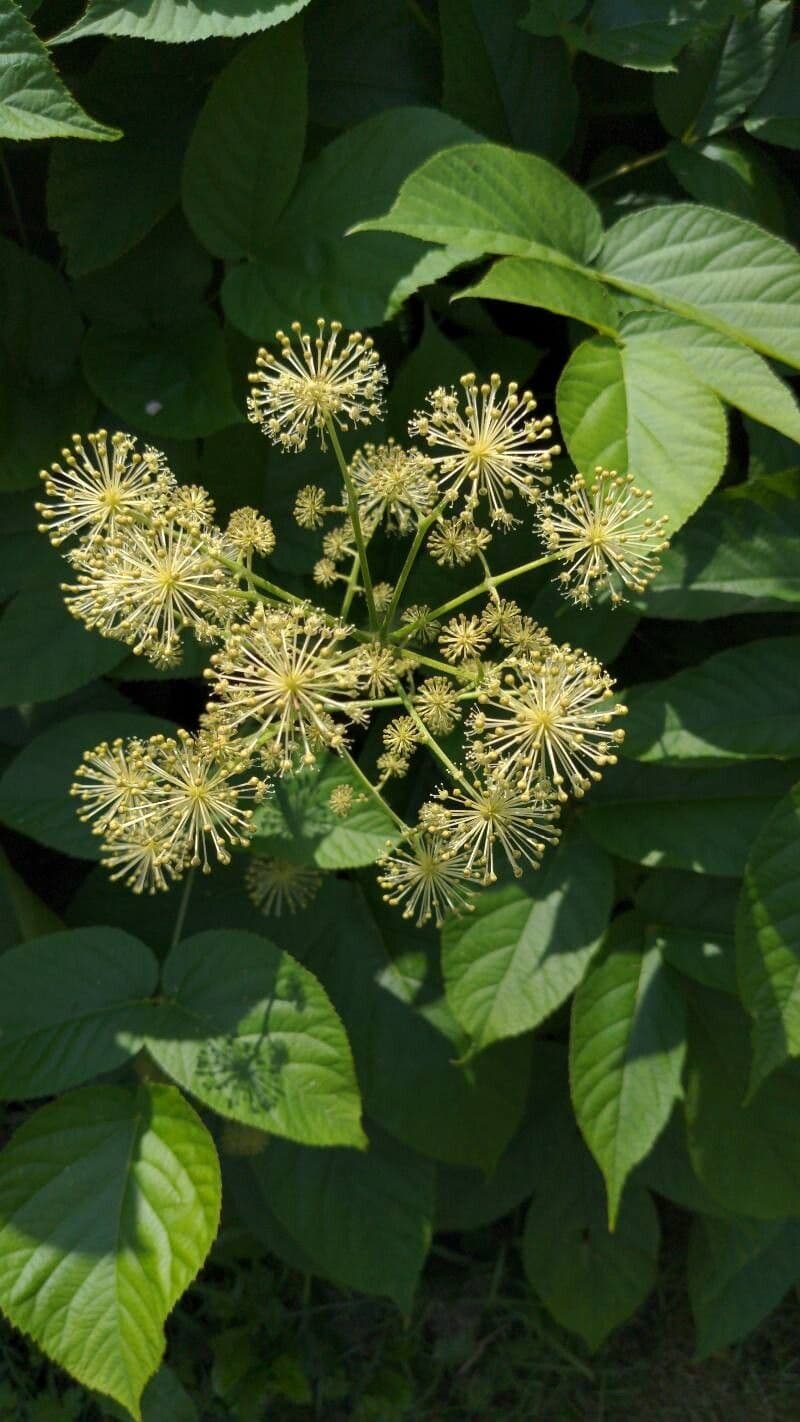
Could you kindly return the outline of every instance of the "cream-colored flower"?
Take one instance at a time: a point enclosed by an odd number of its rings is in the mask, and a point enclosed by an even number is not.
[[[448,914],[469,911],[472,907],[472,885],[466,869],[466,856],[452,852],[441,836],[420,831],[411,841],[408,849],[398,848],[379,862],[378,883],[384,891],[384,900],[394,906],[403,905],[403,918],[416,916],[416,924],[421,927],[432,919],[439,927]]]
[[[559,575],[559,580],[575,603],[586,606],[601,588],[607,589],[613,604],[624,600],[624,588],[641,594],[660,569],[657,554],[668,547],[664,535],[668,517],[652,518],[653,494],[637,487],[632,475],[622,477],[611,471],[597,469],[590,487],[582,475],[576,475],[566,493],[555,489],[542,506],[539,515],[540,528],[549,552],[558,554],[566,565]]]
[[[79,435],[73,435],[73,448],[62,450],[62,463],[55,463],[40,474],[49,502],[38,502],[35,507],[44,520],[39,530],[47,533],[56,546],[75,535],[90,539],[111,534],[134,515],[152,513],[154,498],[154,480],[163,475],[169,488],[174,481],[168,473],[164,456],[149,447],[139,453],[135,438],[119,431],[109,438],[106,429],[87,435],[86,446]]]
[[[413,530],[420,519],[432,509],[437,497],[437,484],[432,475],[434,463],[417,449],[405,450],[390,439],[387,443],[378,446],[367,444],[355,454],[350,467],[350,474],[356,489],[362,524],[370,530],[383,521],[388,531],[403,535]]]
[[[496,844],[504,852],[517,878],[522,874],[522,862],[536,868],[547,846],[559,840],[559,832],[554,823],[558,813],[558,803],[551,789],[543,781],[534,797],[522,792],[508,780],[488,779],[485,783],[454,788],[445,794],[448,819],[445,837],[451,849],[466,854],[466,867],[469,873],[480,877],[484,885],[496,881],[494,854]]]
[[[426,727],[435,735],[444,735],[449,733],[460,719],[461,709],[457,691],[446,676],[434,676],[424,680],[416,691],[414,698],[415,709]]]
[[[382,414],[382,388],[386,382],[386,372],[370,338],[354,331],[339,349],[341,323],[333,321],[326,336],[326,321],[319,319],[316,338],[303,331],[299,322],[292,323],[290,337],[280,330],[275,334],[281,349],[278,357],[261,347],[256,358],[257,369],[248,376],[252,388],[248,401],[248,417],[274,442],[290,452],[304,449],[312,429],[325,449],[328,420],[341,429],[369,423]]]
[[[280,917],[285,911],[292,915],[309,906],[316,896],[322,883],[322,875],[312,867],[284,859],[268,858],[252,855],[245,872],[245,886],[252,902],[266,916]]]
[[[276,538],[271,520],[262,515],[253,507],[243,506],[231,514],[225,534],[225,542],[232,547],[240,557],[246,557],[254,552],[267,557],[275,550]]]

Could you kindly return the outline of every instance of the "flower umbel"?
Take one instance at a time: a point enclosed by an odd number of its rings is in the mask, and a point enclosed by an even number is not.
[[[87,436],[88,450],[80,436],[73,436],[73,448],[62,450],[63,464],[54,463],[49,470],[42,470],[40,475],[50,502],[39,502],[35,507],[45,521],[40,527],[56,546],[73,536],[82,535],[91,540],[102,534],[110,534],[134,512],[150,512],[153,501],[153,479],[167,473],[165,457],[149,447],[142,453],[137,451],[135,439],[121,432],[112,435],[110,441],[106,429]]]
[[[523,793],[508,780],[490,779],[484,784],[453,788],[446,803],[447,827],[444,831],[446,840],[454,851],[464,851],[468,873],[478,876],[485,885],[495,881],[494,849],[496,844],[503,850],[516,878],[521,876],[523,861],[536,868],[547,846],[559,840],[559,830],[554,826],[559,807],[551,788],[543,781],[534,799]]]
[[[285,911],[292,915],[308,906],[316,896],[322,883],[322,876],[316,869],[287,860],[268,858],[253,855],[250,859],[245,875],[245,886],[252,902],[263,914],[278,917]]]
[[[612,603],[624,601],[623,588],[642,593],[661,568],[656,555],[668,546],[664,536],[667,517],[651,518],[652,495],[636,486],[632,475],[622,477],[611,471],[596,469],[591,488],[581,474],[575,476],[566,493],[555,489],[539,513],[539,526],[549,552],[559,554],[566,565],[558,577],[576,603],[586,605],[602,586],[608,589]]]
[[[461,377],[464,400],[463,408],[455,390],[441,387],[428,396],[428,411],[417,412],[408,425],[411,434],[425,439],[430,449],[447,451],[433,455],[441,491],[466,491],[465,508],[473,513],[482,497],[488,501],[491,522],[506,526],[515,521],[506,506],[514,492],[529,503],[538,497],[537,482],[549,482],[546,476],[559,446],[536,450],[532,446],[551,436],[551,417],[535,418],[536,401],[529,391],[519,392],[516,383],[509,383],[505,396],[501,396],[501,378],[496,374],[479,386],[474,373]]]
[[[350,473],[355,486],[363,525],[369,529],[384,521],[388,531],[403,535],[414,529],[420,517],[432,509],[437,497],[437,484],[432,475],[434,462],[416,450],[405,450],[390,439],[387,444],[376,446],[368,443],[356,453],[350,466]]]
[[[563,788],[566,781],[574,795],[581,797],[594,781],[600,780],[603,767],[616,763],[615,749],[624,737],[624,730],[610,728],[610,722],[627,709],[621,705],[608,706],[614,682],[595,660],[582,652],[555,646],[537,662],[524,662],[494,677],[477,699],[481,705],[471,716],[470,731],[473,738],[471,758],[490,777],[500,776],[512,782],[524,795],[540,795],[543,780],[551,780],[560,801],[568,798]]]
[[[251,391],[248,401],[248,418],[260,427],[271,441],[289,451],[304,450],[311,430],[318,435],[322,448],[326,448],[326,421],[331,420],[341,429],[368,423],[382,414],[382,388],[386,382],[386,373],[371,339],[356,331],[347,336],[342,347],[338,348],[342,328],[339,322],[330,322],[330,333],[326,336],[326,321],[319,319],[315,338],[302,330],[300,323],[292,323],[290,337],[280,330],[275,335],[281,349],[278,357],[261,347],[256,358],[257,369],[249,375]]]
[[[397,849],[379,862],[378,883],[384,891],[384,899],[393,906],[403,905],[403,918],[412,918],[416,913],[416,922],[419,927],[433,919],[438,927],[449,913],[468,911],[472,908],[472,888],[468,874],[466,856],[452,852],[443,837],[422,831],[413,838],[408,850]]]

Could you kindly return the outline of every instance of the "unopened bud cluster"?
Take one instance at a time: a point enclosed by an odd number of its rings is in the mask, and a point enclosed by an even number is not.
[[[296,523],[318,534],[321,546],[313,574],[323,606],[298,598],[267,577],[276,537],[268,512],[240,507],[222,529],[205,488],[178,484],[163,455],[123,433],[79,436],[43,476],[42,528],[65,552],[74,577],[63,593],[72,615],[164,668],[178,664],[186,633],[213,646],[205,675],[211,692],[198,732],[103,743],[86,753],[73,787],[79,814],[103,840],[102,859],[113,877],[140,891],[164,890],[193,867],[204,871],[247,850],[246,888],[266,915],[303,910],[322,882],[316,867],[257,853],[258,804],[280,779],[308,776],[330,753],[344,758],[348,777],[331,791],[326,811],[335,826],[370,801],[380,803],[395,831],[377,870],[385,898],[421,924],[471,909],[478,889],[495,881],[504,862],[518,876],[556,842],[562,804],[585,794],[617,756],[625,707],[614,702],[612,679],[594,658],[551,637],[504,585],[548,564],[566,595],[584,606],[598,593],[616,603],[628,588],[640,594],[657,571],[665,524],[632,477],[601,470],[554,488],[551,419],[537,416],[534,396],[492,374],[483,384],[468,373],[458,390],[438,387],[408,425],[419,445],[366,443],[346,462],[338,436],[380,418],[386,373],[371,339],[321,320],[313,337],[296,325],[277,335],[278,353],[259,350],[248,403],[249,416],[279,449],[301,451],[313,435],[337,459],[337,494],[309,484],[296,494]],[[406,599],[406,588],[420,556],[445,569],[474,568],[475,585],[437,607]],[[435,758],[442,783],[407,825],[393,804],[393,784],[407,775],[419,751]],[[529,509],[542,554],[516,569],[492,572],[493,549]],[[369,551],[379,532],[405,542],[405,557],[391,579],[373,579]],[[377,718],[380,748],[371,780],[356,760],[360,734]],[[459,727],[461,751],[454,760],[447,739]]]

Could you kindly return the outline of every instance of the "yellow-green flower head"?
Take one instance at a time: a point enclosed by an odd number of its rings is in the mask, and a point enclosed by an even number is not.
[[[249,506],[243,506],[231,514],[225,534],[225,543],[231,547],[238,556],[245,557],[254,552],[267,557],[273,552],[276,544],[276,538],[271,520]]]
[[[379,862],[378,883],[384,891],[384,899],[392,906],[403,905],[403,917],[407,919],[416,915],[416,925],[421,926],[433,919],[438,927],[449,913],[459,913],[472,910],[472,886],[466,867],[466,856],[452,851],[442,836],[422,831],[416,834],[407,849],[398,848]]]
[[[248,401],[248,416],[272,442],[291,452],[304,449],[312,429],[317,435],[324,450],[331,423],[341,429],[368,424],[382,414],[382,388],[386,382],[386,372],[370,338],[355,332],[347,336],[340,348],[341,323],[333,321],[326,336],[326,320],[317,320],[317,335],[313,338],[296,322],[291,325],[291,337],[280,330],[276,333],[281,355],[275,356],[265,348],[259,349],[256,360],[257,369],[248,376],[252,388]]]
[[[451,849],[466,854],[466,870],[486,885],[496,881],[494,854],[496,844],[502,849],[516,877],[522,874],[522,862],[536,868],[547,846],[559,840],[559,832],[554,823],[558,814],[558,803],[552,789],[543,781],[534,797],[524,794],[510,780],[489,778],[482,784],[454,788],[440,794],[448,817],[444,836]]]
[[[132,810],[137,810],[144,802],[150,777],[142,764],[144,750],[143,743],[135,738],[128,741],[118,738],[110,743],[104,742],[84,753],[82,762],[75,772],[75,780],[70,793],[81,802],[77,812],[79,819],[87,823],[93,822],[93,833],[102,833],[110,823]]]
[[[506,505],[515,494],[530,504],[539,497],[538,485],[549,482],[546,476],[559,445],[537,450],[532,446],[551,437],[552,417],[535,418],[536,403],[529,391],[520,392],[512,381],[503,396],[500,375],[494,374],[481,386],[473,373],[462,376],[463,403],[454,389],[439,388],[429,393],[426,410],[417,412],[409,423],[409,433],[424,439],[433,454],[440,491],[464,494],[466,510],[474,512],[482,498],[487,501],[491,522],[506,528],[515,521]]]
[[[243,734],[249,745],[272,743],[283,774],[293,769],[297,761],[310,766],[323,746],[340,751],[345,743],[345,731],[359,709],[353,704],[363,683],[354,647],[345,645],[350,630],[342,624],[327,622],[323,615],[305,606],[269,610],[259,603],[247,623],[235,625],[223,648],[211,658],[211,666],[205,674],[213,683],[214,698],[208,713],[210,723],[235,734]]]
[[[608,590],[612,604],[624,601],[624,588],[641,594],[660,569],[657,554],[668,546],[664,537],[667,516],[652,518],[653,494],[637,487],[632,475],[623,476],[597,468],[590,487],[582,475],[575,475],[566,493],[555,489],[539,509],[539,525],[549,552],[558,554],[566,565],[558,577],[572,600],[586,606],[603,587]]]
[[[175,484],[166,467],[165,456],[150,447],[139,453],[135,438],[121,432],[109,436],[105,429],[88,435],[86,445],[78,434],[73,436],[73,447],[62,451],[62,463],[53,463],[50,469],[40,472],[49,501],[35,504],[44,521],[39,527],[57,545],[72,537],[82,536],[92,540],[100,535],[111,534],[134,513],[151,513],[154,501],[154,481],[161,475],[163,489]]]
[[[110,538],[95,541],[74,554],[72,560],[78,571],[77,585],[64,585],[64,598],[69,611],[93,630],[128,643],[135,651],[162,668],[174,665],[180,660],[182,630],[190,629],[199,640],[209,641],[218,636],[237,605],[234,593],[235,584],[211,554],[208,539],[174,523],[154,526],[125,524]]]
[[[522,660],[497,672],[478,697],[479,706],[473,713],[469,726],[472,743],[470,758],[489,778],[509,781],[525,796],[540,796],[542,781],[551,781],[560,800],[567,799],[563,786],[568,782],[574,795],[581,796],[600,777],[604,766],[616,763],[615,750],[625,733],[609,726],[614,717],[625,713],[625,706],[608,704],[614,684],[602,667],[585,653],[555,646],[535,661]]]
[[[391,439],[384,445],[367,444],[356,453],[350,466],[350,474],[356,490],[362,523],[367,528],[373,528],[383,521],[389,532],[405,535],[414,529],[421,518],[432,509],[437,497],[437,482],[432,476],[435,467],[432,460],[417,450],[405,450]]]
[[[439,519],[428,538],[427,551],[440,566],[464,566],[477,557],[479,553],[490,544],[492,536],[489,530],[477,526],[470,515],[462,515],[454,518]]]
[[[480,656],[489,644],[490,638],[484,627],[482,619],[476,615],[468,616],[461,613],[446,623],[439,639],[439,646],[444,657],[451,662],[466,662]]]
[[[250,859],[245,875],[245,886],[252,902],[266,916],[280,917],[284,912],[293,914],[309,906],[316,896],[322,883],[322,876],[315,868],[283,859],[267,858],[253,855]]]
[[[321,527],[324,521],[324,515],[328,512],[327,497],[324,489],[319,486],[307,485],[300,489],[296,497],[294,508],[294,518],[300,527],[311,530]]]
[[[414,696],[414,706],[425,726],[435,735],[447,735],[461,718],[461,710],[458,693],[446,676],[434,676],[426,679],[421,683]]]

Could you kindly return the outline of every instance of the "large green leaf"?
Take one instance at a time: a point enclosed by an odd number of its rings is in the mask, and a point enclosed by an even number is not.
[[[782,236],[786,235],[786,211],[772,165],[757,145],[746,140],[720,137],[701,143],[669,143],[665,157],[671,171],[688,194],[697,202],[729,212],[762,225]]]
[[[11,1322],[31,1336],[41,1349],[85,1385],[117,1399],[141,1422],[141,1392],[164,1354],[163,1325],[168,1313],[202,1265],[217,1230],[220,1206],[219,1167],[213,1143],[202,1122],[174,1088],[150,1085],[134,1090],[108,1086],[84,1088],[38,1110],[18,1131],[0,1155],[0,1306]]]
[[[84,685],[109,671],[124,659],[128,651],[124,644],[88,630],[67,612],[60,589],[52,586],[34,586],[19,593],[7,606],[0,618],[0,707],[52,700]]]
[[[2,908],[0,919],[0,952],[21,943],[26,943],[35,938],[63,930],[63,921],[30,887],[10,863],[4,850],[0,846],[0,901]]]
[[[476,251],[557,260],[560,255],[578,262],[591,261],[601,242],[600,217],[591,199],[565,175],[541,158],[495,145],[484,144],[467,147],[459,146],[431,157],[404,181],[388,214],[360,224],[360,229],[400,232],[432,243],[453,244]]]
[[[702,1183],[730,1213],[761,1219],[800,1218],[800,1137],[795,1126],[800,1108],[800,1064],[793,1062],[772,1073],[754,1096],[745,1102],[751,1068],[746,1014],[731,996],[696,987],[692,992],[686,1098],[688,1139],[693,1165]]]
[[[198,79],[179,64],[173,51],[150,52],[144,47],[124,42],[101,50],[85,81],[85,95],[125,131],[123,138],[112,148],[99,147],[84,151],[67,144],[54,147],[51,156],[47,187],[48,219],[66,249],[69,274],[78,276],[109,264],[141,241],[178,201],[182,158],[193,117],[199,104]]]
[[[264,938],[251,933],[216,930],[198,934],[173,948],[164,966],[162,984],[165,999],[162,1018],[151,1017],[146,1045],[158,1064],[181,1085],[220,1114],[304,1144],[364,1146],[360,1120],[360,1098],[346,1032],[324,989],[309,970]]]
[[[19,140],[50,138],[74,138],[94,140],[114,140],[120,137],[119,130],[97,122],[83,110],[67,89],[50,59],[47,48],[39,39],[23,12],[13,0],[0,0],[0,138]]]
[[[346,1287],[392,1298],[406,1314],[410,1310],[415,1286],[431,1241],[434,1203],[434,1166],[372,1126],[367,1151],[314,1149],[274,1140],[264,1153],[242,1162],[234,1172],[236,1197],[250,1227],[259,1235],[258,1222],[262,1201],[311,1260],[315,1271]]]
[[[752,1032],[754,1055],[751,1083],[752,1090],[789,1057],[800,1056],[800,784],[777,805],[763,826],[747,861],[736,923],[737,970],[741,997],[754,1020]]]
[[[557,160],[569,146],[573,136],[578,112],[578,93],[572,78],[567,47],[559,38],[535,38],[518,27],[526,9],[526,0],[509,0],[500,7],[491,0],[439,0],[438,9],[442,41],[443,105],[447,111],[464,120],[488,138],[517,145]]]
[[[659,865],[739,878],[743,871],[753,841],[776,801],[787,792],[798,774],[798,764],[736,764],[717,769],[680,769],[622,761],[612,769],[594,790],[583,814],[583,825],[606,850],[647,866]]]
[[[570,1040],[570,1084],[578,1125],[603,1174],[607,1187],[609,1227],[614,1230],[625,1183],[632,1169],[645,1157],[670,1118],[675,1100],[680,1097],[686,1034],[685,1010],[657,946],[643,949],[643,923],[633,914],[614,921],[602,956],[591,963],[573,1001]]]
[[[113,1070],[139,1050],[148,1018],[143,1006],[154,993],[159,979],[156,958],[142,942],[117,928],[88,928],[82,930],[52,933],[11,949],[0,958],[0,1096],[9,1100],[53,1094],[81,1084],[98,1074]]]
[[[669,204],[643,210],[622,218],[607,234],[598,261],[601,279],[650,303],[708,327],[796,367],[800,367],[800,255],[793,247],[743,219],[709,208],[687,204]]]
[[[696,1175],[688,1150],[686,1124],[683,1107],[678,1105],[666,1127],[647,1156],[636,1169],[631,1182],[651,1190],[678,1205],[687,1212],[719,1217],[726,1216],[725,1208],[708,1191]]]
[[[636,890],[635,904],[645,922],[645,942],[657,947],[670,965],[700,983],[735,995],[737,991],[734,928],[738,891],[737,881],[687,871],[664,869],[648,874]]]
[[[642,485],[652,490],[657,512],[668,516],[673,533],[712,491],[724,469],[727,452],[725,412],[714,394],[698,381],[678,353],[649,336],[633,335],[621,345],[606,337],[596,336],[577,347],[563,371],[557,387],[558,420],[570,454],[579,468],[589,474],[597,465],[623,473],[631,472]]]
[[[297,953],[324,985],[343,1020],[352,1045],[366,1115],[413,1149],[445,1163],[490,1170],[512,1137],[524,1113],[531,1067],[529,1042],[518,1040],[500,1043],[466,1062],[470,1043],[446,1003],[440,977],[438,934],[407,924],[397,912],[377,903],[368,906],[358,888],[329,878],[314,907],[300,952],[292,919],[272,920],[269,932],[280,944]]]
[[[721,651],[698,666],[685,668],[669,678],[632,689],[625,695],[629,708],[623,753],[643,761],[665,764],[705,766],[750,759],[786,759],[800,755],[800,637],[784,637],[752,642]]]
[[[795,149],[800,146],[800,42],[796,42],[789,47],[770,83],[750,110],[745,121],[746,129],[762,141]]]
[[[319,126],[337,131],[355,124],[381,110],[402,105],[437,105],[441,89],[438,40],[433,27],[411,22],[406,0],[384,0],[377,6],[370,0],[336,0],[336,4],[311,5],[303,22],[304,43],[309,69],[310,120]]]
[[[438,149],[467,143],[473,135],[461,122],[436,110],[403,106],[380,113],[340,135],[309,164],[287,209],[259,254],[260,260],[231,268],[223,285],[223,302],[228,319],[248,336],[262,341],[291,317],[310,323],[326,311],[352,328],[381,324],[397,283],[410,274],[425,250],[407,239],[368,236],[344,237],[349,226],[389,202],[401,182],[414,167]]]
[[[53,266],[8,240],[0,237],[0,345],[10,364],[22,378],[35,386],[41,403],[42,386],[47,387],[50,400],[52,387],[65,380],[74,367],[79,351],[82,329],[73,294],[62,276]],[[63,444],[63,430],[55,438]],[[31,469],[31,483],[38,471]]]
[[[245,45],[218,75],[195,126],[185,157],[182,187],[183,208],[194,231],[211,253],[226,258],[258,256],[293,188],[303,154],[306,125],[306,73],[299,22],[267,31]]]
[[[618,326],[616,307],[611,294],[590,275],[528,258],[509,257],[497,261],[479,282],[459,293],[461,297],[476,297],[506,301],[549,310],[585,323],[608,335],[614,335]]]
[[[597,1349],[612,1329],[629,1317],[649,1293],[655,1283],[659,1236],[658,1217],[648,1192],[633,1186],[626,1193],[613,1234],[608,1230],[603,1187],[600,1174],[577,1133],[566,1104],[551,1123],[549,1150],[543,1155],[527,1217],[522,1247],[524,1268],[533,1289],[560,1324],[581,1336],[592,1350]]]
[[[363,788],[355,773],[343,758],[331,754],[320,769],[314,768],[276,783],[274,793],[256,811],[257,836],[252,846],[257,852],[332,869],[358,867],[375,862],[398,837],[398,829],[390,818],[372,798],[362,800]],[[345,818],[337,817],[329,807],[332,790],[343,785],[351,787],[356,797],[354,807]]]
[[[89,328],[83,344],[83,368],[88,384],[110,409],[146,434],[186,439],[206,436],[242,420],[242,414],[233,399],[231,377],[222,329],[212,310],[198,306],[167,326],[153,323],[129,330],[107,321],[98,321]]]
[[[588,840],[571,836],[547,853],[538,872],[530,874],[524,884],[488,890],[479,896],[474,913],[465,919],[449,918],[442,932],[442,961],[448,1000],[453,1012],[479,1051],[497,1040],[529,1031],[551,1014],[578,985],[593,954],[598,950],[607,925],[612,902],[611,861]]]
[[[59,720],[30,741],[17,755],[0,778],[0,820],[8,826],[52,848],[85,859],[100,858],[99,840],[77,819],[74,800],[68,794],[83,753],[102,741],[122,737],[169,733],[175,729],[169,722],[134,712],[111,711],[87,713]]]
[[[674,67],[671,61],[691,35],[695,18],[690,5],[675,5],[666,0],[638,0],[637,4],[628,0],[594,0],[585,26],[569,22],[562,24],[562,32],[572,45],[608,62],[631,68],[655,71],[670,70]]]
[[[134,8],[118,0],[91,0],[84,15],[50,43],[65,43],[91,35],[113,35],[177,44],[219,36],[229,39],[263,30],[288,20],[305,8],[310,0],[240,0],[166,0],[141,0]]]
[[[695,515],[661,557],[662,570],[645,595],[648,616],[690,621],[748,612],[790,611],[800,600],[800,474],[794,472],[786,476],[757,478],[715,496]]]
[[[666,312],[651,311],[634,311],[624,318],[621,328],[625,340],[638,335],[655,337],[661,345],[667,345],[681,357],[696,379],[728,403],[795,440],[800,440],[800,409],[793,393],[775,374],[764,359],[746,346],[719,332]]]
[[[714,1219],[698,1217],[693,1220],[689,1246],[688,1271],[689,1294],[696,1327],[696,1357],[703,1358],[720,1351],[755,1328],[780,1301],[800,1276],[800,1223],[738,1219]]]

